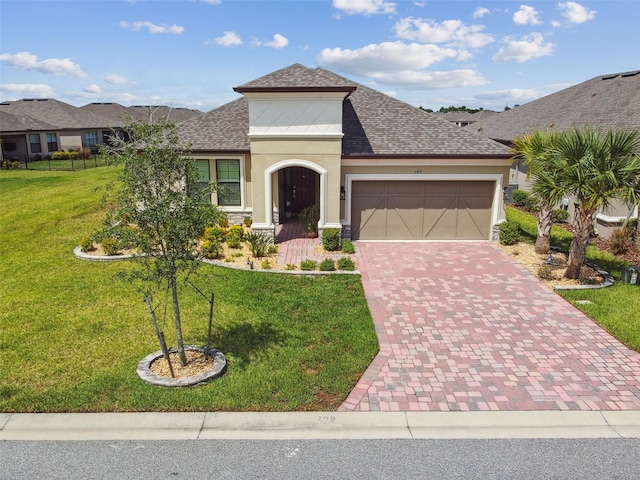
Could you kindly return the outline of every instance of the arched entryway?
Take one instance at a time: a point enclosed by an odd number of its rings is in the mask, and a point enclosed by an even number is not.
[[[291,221],[297,219],[302,210],[314,204],[317,204],[319,200],[319,186],[320,176],[314,171],[308,168],[299,166],[291,166],[280,170],[278,173],[279,197],[279,223],[286,223]]]

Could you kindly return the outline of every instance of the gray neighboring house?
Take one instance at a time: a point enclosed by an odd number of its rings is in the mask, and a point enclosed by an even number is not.
[[[294,64],[234,88],[240,98],[179,125],[181,141],[190,145],[191,155],[197,160],[204,177],[226,187],[218,194],[212,195],[212,201],[226,211],[232,223],[240,223],[246,215],[253,218],[253,230],[274,236],[276,226],[293,218],[304,208],[314,204],[320,209],[319,231],[325,228],[340,228],[343,237],[354,239],[488,240],[495,236],[496,226],[504,219],[503,190],[512,161],[508,147],[455,125],[434,115],[324,69]]]
[[[0,136],[2,140],[2,158],[21,161],[43,159],[58,151],[80,148],[89,148],[93,151],[111,135],[113,131],[122,128],[128,118],[138,121],[148,122],[152,118],[166,120],[176,123],[203,113],[197,110],[185,109],[173,109],[163,106],[155,106],[125,107],[116,103],[94,103],[78,107],[53,99],[23,99],[15,101],[0,102]]]
[[[640,131],[640,70],[600,76],[587,81],[479,121],[462,128],[508,145],[517,137],[536,130],[548,130],[562,131],[574,128],[591,127],[604,130],[611,128]],[[621,204],[608,211],[600,213],[597,218],[599,232],[606,235],[628,215],[629,209]],[[515,161],[510,171],[509,183],[513,188],[528,189],[527,170],[521,161]],[[637,205],[631,215],[638,217]],[[570,204],[569,209],[571,214],[574,206]]]

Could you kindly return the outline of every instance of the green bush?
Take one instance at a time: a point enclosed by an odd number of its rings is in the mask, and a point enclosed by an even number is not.
[[[279,248],[277,245],[273,244],[272,244],[268,246],[267,250],[267,254],[276,254],[279,252]]]
[[[531,195],[529,195],[526,199],[522,207],[526,212],[532,213],[537,212],[539,209],[539,203],[538,199]]]
[[[353,261],[348,257],[340,257],[342,258],[338,259],[337,264],[339,270],[348,271],[354,271],[355,269],[355,265]]]
[[[553,223],[565,223],[567,222],[569,218],[569,214],[567,210],[561,209],[554,209],[552,212],[552,219]]]
[[[224,229],[226,229],[229,227],[229,223],[228,218],[226,215],[222,215],[219,219],[218,221],[218,225]]]
[[[505,221],[499,225],[499,238],[500,244],[505,245],[513,245],[519,242],[520,238],[519,227],[517,223],[509,221]]]
[[[512,193],[513,200],[513,204],[514,206],[523,207],[526,201],[530,196],[530,194],[528,191],[520,190],[514,190]]]
[[[355,252],[355,247],[351,241],[349,240],[342,240],[342,247],[341,249],[342,253],[350,254],[354,254]]]
[[[251,227],[252,223],[252,217],[248,216],[245,216],[243,220],[243,224],[248,228]]]
[[[220,257],[223,252],[222,243],[214,240],[204,240],[201,245],[202,254],[205,258],[210,259],[215,259]]]
[[[337,228],[325,228],[322,232],[322,239],[321,239],[324,250],[329,251],[336,251],[340,249],[341,245],[341,230]]]
[[[318,265],[317,262],[311,259],[306,259],[301,262],[300,266],[301,270],[306,271],[312,271],[316,269]]]
[[[220,244],[224,242],[226,236],[225,231],[222,227],[218,226],[213,226],[205,229],[204,235],[203,236],[204,240],[208,240],[208,241],[220,243]]]
[[[51,156],[52,160],[74,160],[78,158],[79,157],[78,152],[70,150],[68,151],[60,151],[54,152]]]
[[[245,233],[244,228],[240,225],[232,225],[229,229],[228,233],[237,235],[241,241],[244,241]]]
[[[268,258],[267,260],[266,258],[262,261],[261,266],[261,268],[264,269],[271,269],[272,267],[270,262]]]
[[[86,252],[90,251],[95,250],[93,239],[90,237],[84,237],[81,241],[80,245],[81,249],[82,252]]]
[[[266,253],[269,248],[273,243],[273,239],[270,237],[261,233],[252,232],[246,235],[246,240],[250,247],[253,256],[257,258],[264,257]]]
[[[106,237],[101,241],[101,245],[103,250],[105,254],[109,256],[117,254],[119,249],[119,242],[115,238],[111,237]]]
[[[238,249],[241,247],[241,238],[240,234],[236,231],[232,230],[228,231],[226,237],[226,242],[229,247],[229,248]]]
[[[615,228],[612,232],[609,239],[610,244],[612,253],[616,255],[624,253],[628,251],[632,244],[631,232],[628,228],[624,229],[620,228]]]
[[[324,271],[335,271],[335,262],[331,259],[327,258],[323,260],[322,260],[319,265],[319,270]]]
[[[296,270],[296,264],[286,264],[285,269],[291,271]]]

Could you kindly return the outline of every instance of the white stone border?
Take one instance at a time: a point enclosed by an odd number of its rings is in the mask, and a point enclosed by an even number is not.
[[[200,352],[214,359],[214,364],[212,368],[202,373],[188,377],[176,378],[166,377],[157,375],[151,371],[150,367],[153,362],[163,357],[163,353],[161,350],[150,354],[143,358],[139,363],[136,370],[139,377],[147,383],[155,385],[170,387],[187,387],[205,383],[223,375],[226,371],[227,367],[226,359],[223,353],[219,350],[191,345],[185,345],[184,349],[188,351],[193,351]],[[169,349],[169,353],[173,353],[177,352],[177,347]]]

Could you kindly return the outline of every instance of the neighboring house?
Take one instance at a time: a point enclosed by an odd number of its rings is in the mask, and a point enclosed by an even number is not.
[[[276,225],[296,216],[305,207],[316,204],[320,207],[319,231],[325,228],[341,228],[343,237],[355,239],[417,239],[458,240],[495,238],[496,227],[504,218],[503,187],[508,180],[511,155],[508,147],[456,126],[431,114],[321,68],[310,69],[298,63],[234,88],[242,97],[179,125],[180,138],[191,150],[207,180],[216,181],[222,188],[211,200],[226,211],[233,223],[240,223],[245,216],[252,216],[254,230],[274,236]]]
[[[592,127],[603,130],[612,129],[620,129],[640,131],[640,70],[629,72],[600,76],[523,105],[476,122],[463,128],[508,145],[517,137],[536,130],[550,130],[561,131],[576,128]],[[603,227],[601,233],[608,234],[610,228],[618,225],[630,212],[626,206],[619,205],[608,211],[600,213],[597,218],[599,226]],[[509,182],[514,188],[529,189],[527,171],[521,160],[517,160],[512,166],[509,177]],[[638,216],[637,205],[631,215]],[[574,205],[570,205],[570,213]]]
[[[126,107],[113,103],[97,103],[76,107],[54,99],[24,99],[16,101],[0,102],[0,134],[2,141],[2,158],[22,161],[46,158],[57,151],[81,148],[89,148],[95,152],[100,144],[106,141],[111,134],[123,126],[128,118],[138,121],[148,122],[153,118],[178,122],[202,113],[196,110],[184,109],[172,109],[163,106],[141,107]]]

